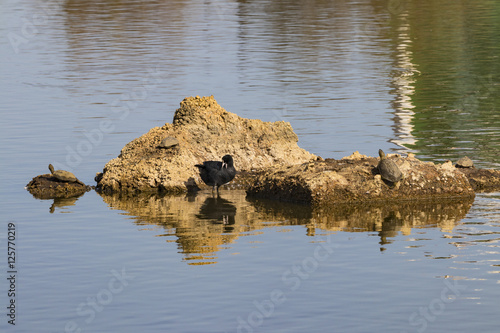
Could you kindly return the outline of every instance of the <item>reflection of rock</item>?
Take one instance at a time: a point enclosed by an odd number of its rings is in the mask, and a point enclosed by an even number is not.
[[[125,145],[119,156],[106,164],[102,173],[95,178],[98,183],[97,189],[108,193],[117,192],[186,192],[186,182],[193,176],[199,181],[198,170],[193,166],[207,160],[220,160],[222,156],[229,154],[233,156],[237,170],[246,171],[278,165],[288,165],[307,161],[317,157],[298,147],[297,143],[298,139],[290,124],[282,121],[272,123],[242,118],[225,110],[219,106],[213,97],[190,97],[184,99],[175,114],[172,124],[168,123],[161,127],[152,128],[149,132]],[[162,149],[158,147],[165,137],[175,138],[179,144],[173,149]],[[232,183],[238,185],[238,176]]]
[[[390,237],[394,236],[399,232],[410,234],[412,228],[418,228],[432,226],[436,226],[446,231],[452,230],[458,221],[465,217],[473,202],[474,198],[452,199],[445,199],[437,201],[422,201],[393,203],[381,202],[350,204],[339,204],[325,208],[312,208],[308,206],[288,203],[281,203],[274,200],[252,198],[248,198],[257,211],[261,214],[260,218],[266,220],[284,220],[287,225],[300,224],[307,224],[320,229],[335,231],[360,232],[374,231],[385,232],[385,236]]]
[[[380,203],[364,204],[340,204],[327,208],[313,208],[308,205],[300,205],[264,199],[247,198],[242,190],[224,191],[222,197],[213,198],[210,191],[202,191],[195,195],[176,196],[154,195],[139,195],[132,198],[125,195],[101,195],[104,201],[112,208],[121,210],[132,216],[136,224],[144,226],[148,225],[162,228],[157,234],[168,242],[175,242],[189,264],[199,264],[216,263],[217,253],[220,249],[229,248],[231,243],[244,235],[254,234],[260,229],[268,227],[302,225],[306,228],[307,235],[313,235],[319,230],[357,232],[377,232],[381,240],[380,244],[388,244],[397,233],[410,234],[413,228],[438,227],[446,231],[452,230],[458,221],[465,217],[473,202],[472,198],[461,200],[430,202],[409,202],[397,204]]]
[[[391,243],[390,238],[400,233],[407,235],[411,234],[412,229],[438,226],[442,230],[448,232],[452,230],[460,220],[464,218],[470,209],[474,200],[473,198],[453,199],[447,199],[436,201],[403,202],[397,203],[376,202],[359,204],[340,204],[321,209],[315,209],[308,206],[296,205],[286,203],[280,208],[280,203],[274,200],[249,198],[257,211],[262,214],[261,219],[284,220],[287,225],[300,224],[307,224],[308,234],[315,234],[314,229],[351,232],[378,232],[381,245]]]
[[[455,196],[466,197],[474,197],[474,191],[463,173],[454,168],[451,162],[438,165],[428,162],[422,162],[412,156],[405,158],[398,158],[392,159],[403,173],[404,177],[395,188],[388,187],[382,180],[376,168],[378,159],[370,157],[353,155],[353,159],[348,157],[341,160],[328,159],[323,161],[313,161],[299,165],[287,166],[265,171],[249,188],[247,192],[250,196],[274,198],[283,200],[308,203],[314,206],[327,206],[342,202],[355,202],[385,200],[408,200]]]
[[[204,192],[199,192],[195,195],[190,194],[183,196],[162,195],[158,194],[150,195],[143,194],[132,197],[117,194],[111,195],[100,194],[104,201],[113,208],[126,211],[131,215],[135,216],[135,223],[142,225],[152,225],[161,226],[165,231],[158,235],[165,237],[168,242],[174,242],[178,244],[179,252],[184,254],[186,260],[191,264],[212,263],[216,261],[216,253],[223,246],[232,242],[244,233],[260,227],[259,221],[255,219],[255,210],[245,201],[245,192],[241,190],[224,191],[220,198],[213,198],[210,191]],[[224,219],[229,222],[234,224],[224,224]],[[218,221],[223,223],[212,223]]]
[[[86,185],[75,182],[70,182],[60,181],[55,178],[50,174],[45,174],[34,177],[27,185],[26,188],[35,198],[40,199],[65,198],[77,197],[80,196],[91,189],[91,187]]]

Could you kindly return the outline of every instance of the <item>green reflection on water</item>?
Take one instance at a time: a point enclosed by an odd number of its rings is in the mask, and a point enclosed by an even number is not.
[[[403,49],[413,65],[419,72],[410,82],[413,88],[409,94],[413,116],[411,133],[415,141],[404,145],[416,152],[422,158],[443,160],[450,159],[455,160],[461,156],[467,155],[480,164],[492,166],[500,164],[500,2],[496,1],[469,1],[465,2],[451,1],[409,1],[405,15],[394,20],[393,25],[394,33],[399,34],[398,29],[404,26],[407,30],[407,47]]]

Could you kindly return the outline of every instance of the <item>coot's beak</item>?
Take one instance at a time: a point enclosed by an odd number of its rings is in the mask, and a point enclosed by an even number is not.
[[[222,164],[222,168],[227,168],[227,166],[226,162],[223,162]]]

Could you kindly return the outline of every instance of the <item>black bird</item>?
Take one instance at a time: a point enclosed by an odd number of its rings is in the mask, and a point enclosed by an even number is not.
[[[227,183],[233,179],[236,175],[236,171],[233,164],[233,159],[231,155],[226,155],[222,158],[222,162],[218,161],[206,161],[201,164],[194,165],[199,168],[200,176],[204,183],[210,186],[213,186],[213,190],[219,191],[219,187]]]

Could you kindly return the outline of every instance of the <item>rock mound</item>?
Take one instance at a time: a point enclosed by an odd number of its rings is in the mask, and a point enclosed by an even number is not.
[[[397,157],[392,159],[403,173],[403,178],[396,187],[391,187],[382,180],[377,170],[378,158],[359,156],[353,153],[353,158],[345,158],[340,160],[328,159],[321,161],[312,161],[298,165],[286,166],[277,169],[264,171],[246,191],[249,196],[272,198],[288,201],[308,203],[314,206],[326,206],[338,203],[358,202],[384,200],[409,200],[456,196],[465,197],[474,197],[474,191],[465,175],[459,171],[449,162],[439,165],[429,162],[422,162],[412,156],[405,158]]]
[[[149,132],[125,145],[118,157],[108,162],[101,173],[96,176],[97,190],[109,193],[116,192],[130,193],[163,191],[168,192],[184,192],[201,185],[198,170],[193,166],[207,160],[219,160],[226,154],[232,155],[237,170],[243,173],[276,166],[280,167],[305,162],[317,157],[297,146],[298,138],[289,123],[283,121],[271,122],[242,118],[223,109],[213,97],[196,97],[185,98],[180,104],[180,108],[176,110],[172,124],[168,123],[161,127],[152,128]],[[163,150],[159,145],[167,137],[175,138],[179,144]],[[232,182],[235,186],[241,177],[237,177]]]
[[[57,180],[52,174],[45,174],[34,177],[27,185],[26,188],[35,198],[40,199],[67,198],[83,195],[86,192],[91,190],[91,187],[86,185],[75,182],[66,182]]]

